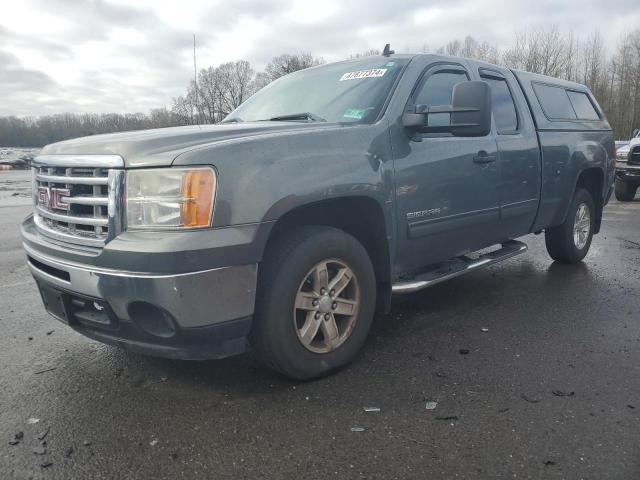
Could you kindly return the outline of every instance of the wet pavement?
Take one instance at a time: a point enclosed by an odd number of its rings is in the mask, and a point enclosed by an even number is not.
[[[395,300],[390,315],[379,315],[363,352],[350,367],[328,378],[308,383],[294,383],[264,369],[249,355],[220,361],[186,362],[150,358],[127,353],[83,338],[48,316],[43,309],[34,284],[24,264],[17,224],[29,212],[28,175],[24,172],[0,172],[0,366],[0,479],[13,478],[167,478],[275,478],[488,479],[511,478],[554,479],[640,479],[640,194],[632,204],[613,201],[606,208],[602,231],[583,265],[567,266],[552,263],[546,253],[543,236],[524,237],[530,251],[504,263]]]

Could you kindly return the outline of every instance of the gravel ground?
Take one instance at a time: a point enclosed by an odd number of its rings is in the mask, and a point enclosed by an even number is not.
[[[543,235],[524,238],[530,249],[525,255],[394,301],[391,314],[377,316],[370,339],[353,365],[328,378],[308,383],[293,383],[260,367],[250,355],[210,362],[169,361],[130,354],[83,338],[46,314],[24,264],[17,224],[29,212],[28,173],[0,171],[0,326],[0,478],[69,478],[167,478],[274,478],[489,479],[512,478],[553,479],[640,479],[640,198],[624,205],[613,200],[606,209],[602,230],[584,264],[569,267],[552,263],[545,252]],[[379,411],[366,412],[364,407],[379,407]]]

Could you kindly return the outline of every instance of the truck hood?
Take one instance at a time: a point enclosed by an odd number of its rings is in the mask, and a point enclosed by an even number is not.
[[[72,155],[76,154],[89,155],[105,154],[118,155],[124,159],[126,168],[161,166],[170,166],[177,156],[187,151],[224,142],[260,136],[268,137],[307,130],[314,130],[328,128],[335,128],[337,124],[323,123],[279,122],[247,122],[210,125],[175,127],[90,136],[69,140],[48,145],[41,151],[41,155]]]

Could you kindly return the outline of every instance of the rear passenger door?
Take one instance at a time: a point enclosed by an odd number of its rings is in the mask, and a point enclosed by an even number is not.
[[[481,79],[489,84],[491,89],[494,126],[499,155],[500,184],[499,188],[500,210],[499,231],[503,239],[514,238],[529,233],[537,214],[540,192],[541,170],[540,155],[536,133],[524,96],[511,72],[505,69],[481,68],[479,72]]]

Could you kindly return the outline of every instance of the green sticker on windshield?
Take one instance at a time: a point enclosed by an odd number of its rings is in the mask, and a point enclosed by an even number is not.
[[[366,112],[366,109],[347,108],[349,109],[346,109],[343,115],[344,118],[358,119],[358,120],[363,118]]]

